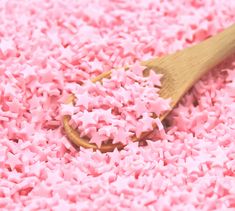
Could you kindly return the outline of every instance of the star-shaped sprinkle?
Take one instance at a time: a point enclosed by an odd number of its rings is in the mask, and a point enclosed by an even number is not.
[[[103,66],[102,62],[101,62],[95,58],[94,61],[90,62],[91,67],[92,71],[98,71],[96,70],[101,71],[103,70]]]
[[[142,123],[143,123],[143,127],[142,130],[145,131],[149,131],[153,129],[153,125],[154,119],[151,117],[150,117],[148,113],[144,113],[143,116],[139,121]]]
[[[158,74],[152,70],[151,69],[148,77],[151,82],[156,86],[160,87],[161,85],[161,81],[160,80],[162,77],[162,75]]]
[[[141,100],[142,99],[137,99],[135,102],[134,110],[136,111],[137,117],[140,117],[143,113],[147,112],[146,103]]]
[[[80,133],[81,137],[87,136],[91,136],[92,137],[96,132],[97,134],[97,130],[96,126],[91,126],[87,128],[86,128]]]
[[[159,98],[155,100],[149,102],[149,111],[154,113],[158,116],[163,113],[163,112],[171,109],[170,104],[169,106],[170,100],[171,99],[165,99]]]
[[[13,50],[15,48],[14,45],[15,45],[13,41],[14,40],[6,39],[2,39],[0,43],[0,48],[3,54],[6,54],[9,50]]]
[[[61,107],[61,114],[64,115],[73,115],[77,109],[77,108],[73,106],[70,104],[62,104]]]
[[[88,126],[97,124],[97,123],[94,118],[94,114],[91,112],[89,112],[85,110],[83,114],[80,118],[79,120],[82,121],[82,125],[84,128]]]
[[[123,128],[118,128],[118,133],[114,136],[113,141],[114,145],[116,143],[120,143],[127,144],[130,138],[130,133]]]
[[[131,54],[135,52],[136,45],[132,43],[134,42],[131,40],[126,40],[122,42],[123,53],[124,55]]]
[[[143,75],[143,71],[147,68],[144,66],[139,65],[141,64],[136,63],[135,64],[130,67],[132,68],[130,68],[132,72],[133,72],[137,75],[142,77]]]
[[[90,97],[88,93],[89,92],[85,92],[81,94],[77,94],[76,97],[76,106],[84,106],[87,110],[90,102]]]
[[[113,125],[109,125],[107,126],[103,126],[103,127],[99,129],[99,134],[104,135],[108,137],[114,136],[113,137],[117,135],[118,131],[117,127],[111,126]]]
[[[107,140],[108,140],[107,136],[103,135],[100,135],[98,132],[94,134],[93,135],[90,140],[90,143],[95,143],[98,147],[99,148],[100,148],[103,142]]]

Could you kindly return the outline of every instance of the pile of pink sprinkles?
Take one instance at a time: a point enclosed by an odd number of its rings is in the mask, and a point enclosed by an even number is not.
[[[150,70],[148,76],[144,77],[143,71],[147,68],[139,64],[135,64],[126,70],[124,69],[112,70],[110,78],[104,78],[100,81],[94,83],[89,80],[84,82],[84,83],[74,95],[74,104],[62,104],[61,116],[69,115],[71,119],[70,124],[73,128],[80,132],[80,137],[88,137],[90,143],[95,143],[99,149],[103,142],[104,143],[110,141],[114,144],[119,143],[125,145],[133,141],[133,137],[140,138],[143,133],[154,131],[154,125],[156,125],[158,130],[163,130],[163,126],[160,120],[161,115],[170,110],[170,99],[164,99],[160,97],[158,93],[161,87],[161,75],[156,73],[154,70]]]
[[[83,211],[94,210],[100,211],[113,210],[149,210],[154,211],[187,210],[235,210],[235,54],[225,61],[200,80],[186,95],[163,123],[153,117],[153,112],[158,116],[169,108],[169,99],[159,98],[160,76],[153,71],[148,79],[141,76],[143,69],[137,62],[171,53],[197,43],[235,23],[235,0],[176,0],[31,0],[2,0],[0,4],[0,192],[0,210],[79,210]],[[92,143],[99,145],[111,138],[115,144],[118,140],[127,145],[123,150],[104,153],[83,148],[75,149],[65,136],[61,119],[64,113],[71,115],[71,124],[79,130],[82,136],[89,136]],[[149,131],[154,123],[159,127],[147,140],[143,147],[131,141],[132,134],[139,136],[144,131]],[[91,83],[89,79],[114,68],[118,68],[109,79],[105,79],[100,83]],[[76,95],[76,106],[66,105],[66,100],[72,93]],[[120,67],[132,66],[132,71],[124,71]]]

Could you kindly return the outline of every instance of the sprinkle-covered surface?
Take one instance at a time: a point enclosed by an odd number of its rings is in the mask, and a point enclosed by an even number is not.
[[[190,1],[182,0],[175,1],[149,0],[35,0],[31,1],[21,0],[1,0],[0,5],[0,174],[0,210],[151,210],[235,210],[235,60],[233,56],[215,69],[196,84],[194,88],[185,96],[164,123],[166,129],[156,133],[147,140],[147,145],[138,147],[138,143],[129,143],[124,150],[107,153],[94,152],[83,149],[76,151],[63,134],[61,119],[62,104],[71,93],[79,93],[82,83],[106,70],[134,64],[138,61],[174,52],[201,41],[235,22],[235,0],[225,0]]]

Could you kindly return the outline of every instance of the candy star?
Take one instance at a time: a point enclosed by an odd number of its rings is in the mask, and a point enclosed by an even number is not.
[[[130,133],[124,130],[126,129],[122,128],[119,128],[118,131],[118,133],[114,136],[113,141],[114,145],[116,143],[120,143],[127,144],[129,139]]]
[[[65,47],[67,48],[61,47],[60,52],[61,50],[61,59],[66,59],[71,60],[73,58],[74,54],[73,49],[72,51],[71,47]]]
[[[103,70],[103,68],[102,62],[100,62],[100,61],[96,59],[92,62],[90,62],[91,68],[93,71],[98,71],[96,70],[101,71]]]
[[[13,153],[8,152],[7,157],[8,158],[6,162],[7,164],[8,162],[12,170],[13,168],[14,170],[15,166],[20,165],[22,165],[22,163],[19,159],[17,155],[11,154]]]
[[[116,119],[115,119],[112,121],[112,125],[117,126],[123,128],[124,128],[126,124],[124,120]]]
[[[144,113],[143,116],[139,121],[139,122],[143,123],[142,126],[142,131],[149,131],[153,129],[153,125],[154,119],[151,117],[146,113]]]
[[[61,107],[61,114],[64,115],[73,115],[77,109],[77,108],[70,104],[62,104]]]
[[[227,160],[228,162],[228,158],[226,154],[222,149],[221,147],[218,147],[214,153],[215,157],[214,157],[212,165],[215,166],[217,165],[223,167],[223,165],[224,165]]]
[[[80,133],[81,137],[86,136],[91,136],[92,137],[96,132],[97,134],[97,130],[95,126],[91,127],[93,126],[91,126],[87,128],[83,128],[85,129]]]
[[[85,92],[81,94],[77,94],[76,97],[76,106],[84,106],[87,110],[89,105],[90,99],[90,97],[88,93],[86,92]]]
[[[160,80],[162,77],[162,75],[158,74],[152,70],[151,69],[148,77],[148,79],[156,86],[161,86],[161,84]]]
[[[131,65],[131,69],[130,67],[131,71],[133,71],[136,75],[140,76],[143,76],[143,71],[147,68],[144,66],[142,66],[137,63],[135,63],[132,67]]]
[[[15,45],[13,41],[9,39],[2,39],[0,42],[0,48],[4,55],[5,54],[10,50],[12,50],[16,47],[13,46]]]
[[[138,98],[135,102],[134,110],[136,111],[137,117],[139,117],[145,112],[147,112],[146,103],[139,99]]]
[[[126,55],[130,53],[131,54],[135,52],[136,45],[132,43],[134,42],[131,40],[126,40],[128,41],[124,41],[122,44],[123,50],[123,54]]]
[[[188,173],[189,174],[197,172],[201,171],[199,169],[199,168],[198,164],[199,165],[198,161],[197,161],[190,157],[189,156],[186,160],[186,164]]]
[[[100,135],[98,132],[94,134],[93,135],[90,140],[90,143],[95,143],[98,147],[99,148],[100,148],[104,140],[105,141],[108,139],[107,136],[103,135]]]
[[[89,112],[85,110],[83,114],[79,119],[81,122],[82,120],[82,126],[84,127],[88,127],[86,126],[92,125],[97,123],[94,118],[94,114],[91,112]]]
[[[103,127],[99,129],[99,134],[104,135],[108,137],[113,136],[117,136],[115,135],[119,132],[118,131],[117,127],[111,126],[103,126]]]
[[[109,109],[104,111],[103,114],[103,119],[108,123],[109,120],[111,119],[115,119],[113,114],[112,113],[112,109],[111,108]]]
[[[165,100],[165,99],[158,98],[158,99],[149,102],[149,108],[150,106],[149,111],[150,111],[154,113],[158,116],[164,111],[170,110],[171,107],[169,105],[170,99]]]

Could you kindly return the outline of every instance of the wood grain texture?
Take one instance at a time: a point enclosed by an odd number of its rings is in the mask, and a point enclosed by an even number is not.
[[[159,73],[163,74],[162,85],[160,92],[160,96],[163,98],[171,98],[171,109],[175,106],[184,94],[207,72],[212,68],[220,63],[227,57],[234,53],[235,53],[235,25],[233,25],[220,33],[196,45],[166,56],[160,58],[156,58],[146,61],[140,63],[148,68],[146,69],[152,69]],[[63,117],[63,125],[67,136],[75,145],[93,149],[94,150],[99,150],[102,152],[112,151],[116,148],[120,150],[125,146],[121,144],[111,144],[111,142],[103,145],[99,148],[94,144],[89,143],[89,140],[85,138],[81,138],[79,133],[69,125],[70,117],[67,115]],[[100,81],[104,78],[110,77],[112,71],[106,71],[90,81],[95,82]],[[132,141],[138,141],[150,134],[149,133],[144,133],[138,140],[135,136]],[[66,103],[73,103],[75,99],[72,94]],[[162,121],[167,116],[169,112],[160,117]],[[147,76],[148,72],[147,70],[144,75]]]
[[[162,87],[160,91],[161,97],[166,98],[171,98],[172,100],[171,106],[173,108],[184,94],[208,71],[221,62],[227,57],[235,53],[235,25],[233,25],[220,33],[196,45],[177,52],[176,53],[159,58],[155,58],[141,63],[148,67],[153,69],[157,72],[163,74]]]

